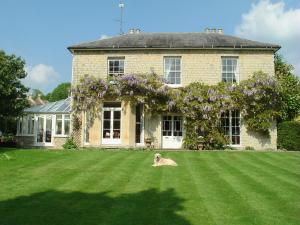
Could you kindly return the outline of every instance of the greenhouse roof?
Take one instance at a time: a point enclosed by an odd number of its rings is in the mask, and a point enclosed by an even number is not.
[[[70,113],[71,111],[71,99],[69,96],[69,98],[62,100],[45,104],[46,105],[39,105],[33,106],[24,110],[24,112],[29,113],[41,113],[45,114],[50,113]]]

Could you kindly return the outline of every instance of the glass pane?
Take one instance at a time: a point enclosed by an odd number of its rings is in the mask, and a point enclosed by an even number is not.
[[[110,130],[106,129],[104,129],[103,132],[103,138],[110,138]]]
[[[50,116],[48,117],[47,115],[46,120],[46,131],[45,142],[49,142],[47,143],[51,142],[52,136],[52,117]]]
[[[104,129],[110,129],[110,120],[104,120]]]
[[[110,119],[111,115],[111,112],[109,111],[104,111],[104,119]]]
[[[118,121],[121,117],[121,111],[114,111],[114,119],[118,119]]]
[[[120,130],[114,129],[113,132],[113,138],[116,139],[120,139]]]
[[[38,117],[38,121],[37,134],[37,142],[43,142],[44,128],[44,118],[42,117]]]
[[[113,121],[113,129],[118,129],[119,131],[120,127],[120,121]]]
[[[63,134],[68,135],[70,134],[70,120],[65,120],[64,127],[64,131],[65,133]]]
[[[56,133],[57,135],[61,135],[62,133],[62,120],[56,120]]]

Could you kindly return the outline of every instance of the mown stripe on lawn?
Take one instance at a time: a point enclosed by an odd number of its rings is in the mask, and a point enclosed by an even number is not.
[[[192,176],[196,183],[198,188],[198,190],[203,199],[205,206],[215,222],[215,224],[240,224],[240,218],[235,215],[239,215],[240,210],[248,211],[250,207],[244,202],[239,193],[236,193],[234,189],[222,178],[222,174],[219,174],[212,166],[213,164],[209,156],[210,153],[203,153],[204,157],[200,157],[194,158],[191,156],[187,157],[189,161],[190,169]],[[249,216],[242,222],[251,221],[250,224],[254,224],[253,218]]]
[[[134,153],[126,152],[121,153],[110,153],[113,154],[121,154],[120,157],[113,162],[109,164],[105,164],[105,167],[101,168],[103,169],[103,173],[99,177],[95,174],[96,176],[90,176],[90,178],[86,180],[85,191],[88,192],[110,192],[111,195],[115,193],[116,195],[115,190],[117,187],[118,182],[121,182],[121,180],[126,179],[132,169],[132,167],[125,166],[132,164],[132,163],[135,159],[136,155]]]
[[[300,175],[300,166],[299,168],[300,162],[300,153],[299,156],[299,160],[291,159],[288,157],[284,157],[284,155],[280,155],[283,157],[277,157],[274,155],[279,155],[275,153],[271,154],[264,153],[260,155],[255,154],[257,155],[256,156],[267,161],[267,162],[271,162],[273,164],[280,166],[280,168],[284,168],[297,174]]]
[[[287,177],[286,178],[286,173],[281,174],[281,170],[276,169],[267,167],[266,166],[261,164],[262,163],[257,163],[257,161],[251,158],[240,155],[235,154],[232,158],[236,159],[235,163],[242,163],[241,168],[245,168],[250,172],[254,172],[258,175],[256,176],[262,177],[262,176],[268,179],[272,179],[276,181],[277,182],[284,184],[286,189],[293,191],[300,188],[300,180],[291,179]]]
[[[70,191],[81,191],[85,192],[88,188],[88,184],[92,178],[94,182],[98,176],[104,176],[105,172],[104,169],[109,165],[113,165],[116,161],[120,160],[124,157],[121,153],[107,154],[100,152],[95,157],[95,153],[92,159],[90,159],[84,164],[76,165],[76,168],[70,169],[69,170],[75,172],[71,174],[76,176],[70,176],[66,180],[64,174],[60,174],[60,170],[64,168],[59,168],[57,173],[65,180],[59,183],[55,183],[54,185],[57,190]]]
[[[278,224],[287,223],[287,220],[289,218],[295,221],[295,215],[291,215],[287,218],[285,214],[281,213],[287,211],[292,212],[294,211],[290,206],[289,202],[285,199],[278,195],[278,193],[270,188],[271,184],[275,185],[279,182],[273,181],[261,180],[255,175],[253,175],[253,171],[245,170],[244,163],[234,162],[228,163],[229,159],[228,157],[221,156],[218,153],[217,157],[220,159],[215,158],[214,163],[218,166],[218,170],[223,174],[223,178],[228,180],[234,188],[240,192],[246,199],[245,199],[256,211],[258,216],[266,221],[272,221],[272,224]],[[274,210],[277,213],[274,216]],[[270,186],[267,182],[271,182]],[[241,164],[238,167],[237,164]],[[258,224],[264,224],[263,222]]]
[[[78,155],[75,157],[64,157],[54,162],[49,163],[42,166],[38,166],[37,168],[25,171],[22,176],[17,178],[16,183],[12,183],[15,188],[11,190],[9,186],[7,192],[15,195],[19,195],[15,192],[21,191],[28,194],[36,192],[40,192],[52,188],[56,188],[58,185],[66,182],[74,177],[77,177],[79,171],[75,169],[64,169],[70,164],[74,164],[74,158],[79,160],[76,160],[76,167],[84,166],[88,166],[92,158],[94,158],[94,155],[83,155],[82,156]],[[31,181],[34,180],[34,182]]]
[[[262,166],[266,169],[272,170],[296,180],[299,181],[299,174],[296,173],[287,169],[283,168],[282,167],[270,162],[264,158],[260,157],[256,154],[249,154],[248,156],[248,160],[249,159],[256,163],[261,165]]]
[[[176,178],[176,184],[175,188],[181,197],[187,201],[184,204],[185,208],[179,214],[185,217],[190,219],[188,220],[194,224],[215,224],[214,218],[212,214],[208,211],[207,205],[202,195],[205,194],[200,190],[202,190],[201,185],[195,175],[192,171],[194,171],[193,167],[191,164],[192,162],[187,159],[186,154],[182,154],[180,158],[179,157],[177,161],[178,165],[176,168],[177,173],[173,174]]]

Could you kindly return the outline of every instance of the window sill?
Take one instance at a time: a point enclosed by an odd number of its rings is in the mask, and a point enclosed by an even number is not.
[[[69,137],[69,135],[53,135],[53,137],[62,138]]]
[[[167,84],[165,85],[171,88],[177,88],[182,87],[182,84]]]
[[[16,137],[22,137],[26,136],[31,137],[36,136],[33,134],[16,134]]]

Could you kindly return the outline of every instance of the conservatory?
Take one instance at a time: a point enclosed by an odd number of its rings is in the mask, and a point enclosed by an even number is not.
[[[39,105],[33,106],[24,110],[25,114],[23,117],[19,118],[17,125],[17,131],[16,140],[18,145],[24,147],[30,147],[34,146],[41,147],[55,147],[60,148],[64,144],[66,140],[69,136],[71,132],[71,122],[70,118],[71,106],[70,108],[71,97],[66,99],[55,102],[48,103],[44,105]]]

